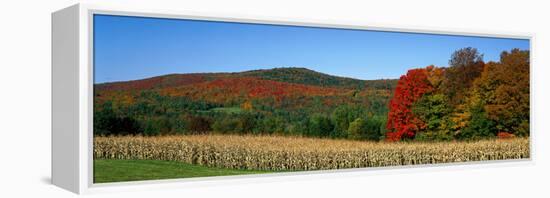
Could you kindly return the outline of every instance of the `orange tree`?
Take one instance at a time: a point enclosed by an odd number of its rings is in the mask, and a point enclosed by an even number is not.
[[[473,92],[470,106],[481,105],[488,118],[496,124],[496,129],[492,130],[495,135],[497,131],[510,132],[522,136],[528,136],[529,132],[529,115],[530,111],[529,102],[529,67],[530,63],[528,50],[513,49],[509,52],[506,51],[501,54],[500,62],[490,62],[485,68],[480,78],[474,83]]]

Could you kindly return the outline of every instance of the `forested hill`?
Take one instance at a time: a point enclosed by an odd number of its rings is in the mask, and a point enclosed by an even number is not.
[[[288,68],[278,68],[262,70],[255,70],[238,73],[238,75],[245,76],[258,77],[263,79],[293,83],[327,87],[335,87],[357,89],[363,89],[365,86],[377,88],[387,88],[391,89],[396,84],[397,80],[360,80],[352,78],[334,76],[322,73],[305,68],[293,67]]]
[[[175,87],[216,80],[221,79],[229,78],[252,77],[261,79],[281,82],[316,86],[336,88],[357,89],[361,90],[365,88],[383,89],[392,91],[397,83],[397,79],[364,80],[335,76],[322,73],[305,68],[291,67],[286,68],[280,68],[246,71],[242,72],[224,73],[203,73],[181,74],[171,74],[138,80],[104,83],[96,84],[96,89],[105,90],[138,90],[158,88]]]
[[[223,133],[288,134],[303,136],[326,137],[347,137],[366,138],[376,140],[383,136],[386,116],[388,111],[387,105],[398,80],[361,80],[329,75],[303,68],[277,68],[266,70],[259,70],[231,73],[213,73],[173,74],[132,81],[96,84],[94,88],[94,127],[96,135],[144,134],[148,135],[165,134]],[[354,120],[357,129],[352,136],[348,130]],[[356,132],[364,128],[369,128],[369,134]]]

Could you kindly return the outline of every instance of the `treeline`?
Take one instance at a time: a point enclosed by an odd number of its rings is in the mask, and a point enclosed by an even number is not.
[[[425,68],[411,69],[397,81],[391,80],[362,81],[326,75],[302,68],[287,68],[254,71],[234,74],[223,74],[232,78],[222,80],[223,75],[217,75],[215,80],[206,81],[205,74],[198,80],[185,75],[178,76],[178,82],[185,82],[185,86],[167,87],[149,86],[118,83],[136,89],[96,89],[94,100],[94,135],[118,135],[139,134],[148,135],[217,133],[222,134],[270,134],[314,137],[396,141],[405,140],[432,141],[484,139],[499,136],[529,136],[529,51],[515,49],[503,52],[498,62],[483,62],[483,56],[474,47],[456,50],[451,56],[448,67],[429,66]],[[235,75],[256,76],[276,81],[255,80],[248,78],[239,78]],[[158,80],[163,84],[173,84],[172,80]],[[196,81],[205,83],[189,84]],[[134,87],[147,87],[142,89]]]
[[[464,48],[454,52],[449,62],[449,68],[440,68],[432,66],[418,69],[412,69],[400,78],[389,106],[386,138],[391,141],[410,140],[438,141],[443,140],[466,140],[490,138],[497,136],[529,136],[529,51],[516,49],[502,52],[499,62],[483,62],[483,56],[474,48]]]
[[[257,98],[221,104],[211,103],[204,100],[192,100],[186,97],[164,96],[153,90],[143,91],[130,102],[124,102],[124,98],[119,100],[108,100],[100,103],[96,101],[94,109],[94,135],[133,135],[138,134],[149,135],[184,134],[269,134],[332,138],[348,138],[353,139],[376,140],[384,139],[387,108],[387,102],[390,98],[390,94],[376,95],[374,90],[367,90],[363,93],[359,91],[341,96],[318,96],[291,98],[284,99],[280,104],[274,105],[274,98]]]

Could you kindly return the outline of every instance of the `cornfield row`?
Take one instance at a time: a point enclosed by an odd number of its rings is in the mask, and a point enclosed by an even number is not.
[[[408,143],[382,143],[356,141],[290,137],[257,136],[201,135],[192,136],[171,136],[153,137],[131,136],[107,137],[94,137],[94,159],[142,159],[169,160],[214,167],[257,170],[313,170],[372,167],[459,162],[493,160],[529,158],[529,140],[525,138],[517,138],[506,140],[486,140],[475,142]]]

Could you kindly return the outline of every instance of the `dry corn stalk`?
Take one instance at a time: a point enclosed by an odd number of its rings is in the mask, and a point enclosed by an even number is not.
[[[138,136],[94,137],[94,159],[147,159],[176,161],[213,167],[258,170],[315,170],[390,166],[424,164],[512,159],[529,158],[529,140],[525,138],[515,138],[507,140],[485,140],[474,142],[449,142],[427,143],[416,142],[404,143],[371,142],[293,137],[263,136],[211,135],[195,135],[191,136],[168,136],[148,137]]]

